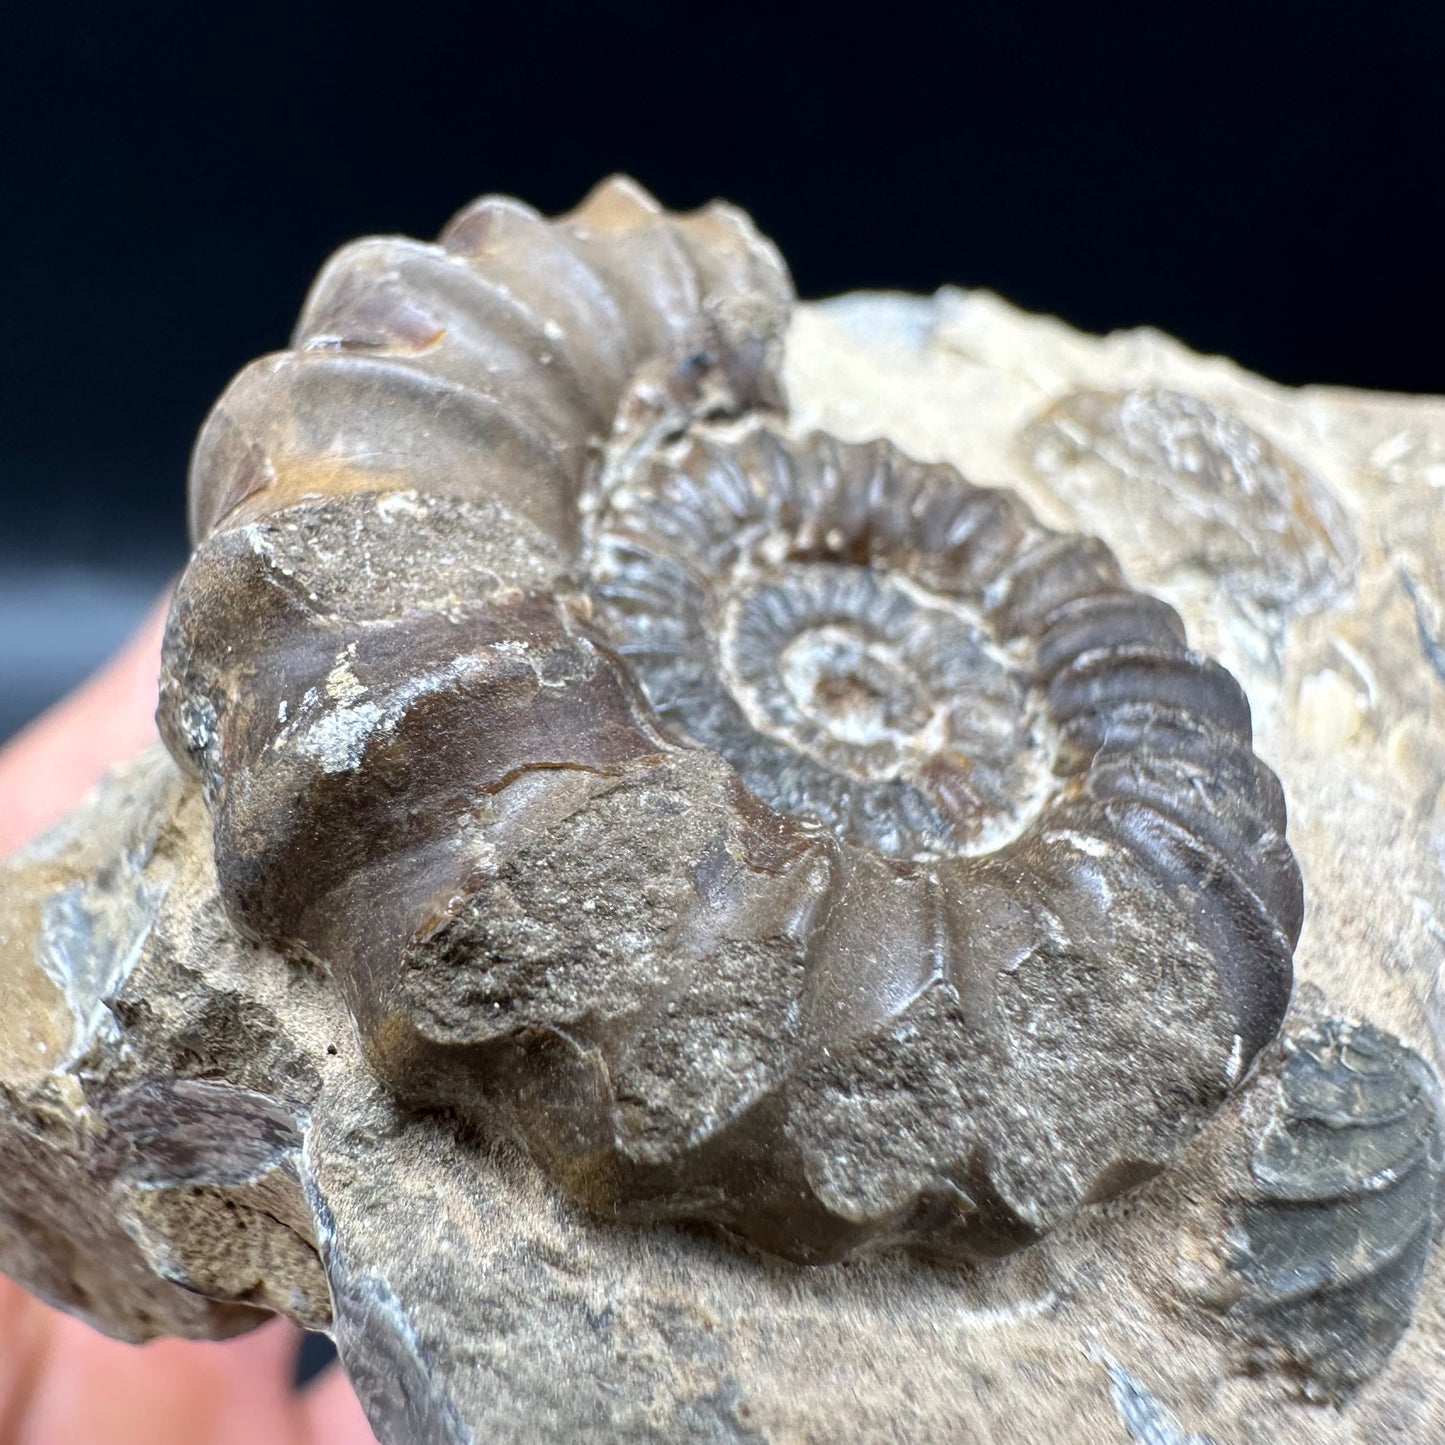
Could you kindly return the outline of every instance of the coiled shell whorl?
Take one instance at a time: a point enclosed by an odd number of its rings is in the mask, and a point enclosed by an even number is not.
[[[623,1218],[708,1220],[772,1252],[811,1262],[890,1242],[954,1260],[1005,1252],[1167,1165],[1275,1037],[1287,1003],[1302,901],[1278,782],[1252,753],[1248,702],[1227,672],[1190,651],[1172,609],[1128,587],[1107,547],[1042,527],[1014,496],[874,445],[789,433],[777,374],[792,294],[781,261],[740,214],[720,206],[677,217],[618,180],[555,222],[504,199],[478,201],[431,246],[393,238],[356,243],[326,266],[287,353],[255,363],[223,396],[198,442],[191,484],[196,550],[178,593],[168,637],[160,720],[171,751],[205,783],[225,906],[244,931],[333,971],[378,1071],[408,1101],[459,1109],[490,1135],[515,1138],[574,1199]]]

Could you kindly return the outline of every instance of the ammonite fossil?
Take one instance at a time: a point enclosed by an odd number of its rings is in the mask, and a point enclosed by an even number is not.
[[[1228,1264],[1245,1285],[1228,1307],[1247,1343],[1249,1367],[1259,1370],[1276,1364],[1308,1382],[1316,1397],[1340,1399],[1381,1368],[1414,1317],[1434,1238],[1445,1224],[1445,1134],[1435,1076],[1424,1060],[1394,1037],[1370,1025],[1328,1017],[1284,1040],[1284,1063],[1261,1099],[1251,1101],[1250,1191],[1240,1203]]]
[[[778,370],[791,289],[780,259],[739,214],[719,205],[674,217],[627,182],[611,182],[556,222],[503,199],[476,202],[433,245],[383,238],[345,248],[320,276],[288,352],[253,365],[230,386],[200,437],[191,482],[196,549],[172,614],[160,721],[173,754],[205,781],[223,900],[238,927],[338,977],[376,1070],[412,1104],[458,1109],[488,1136],[517,1139],[570,1196],[616,1217],[708,1221],[768,1251],[810,1262],[889,1242],[955,1260],[1006,1252],[1163,1167],[1246,1074],[1285,1012],[1302,901],[1278,782],[1253,754],[1248,702],[1227,672],[1189,649],[1174,611],[1131,589],[1101,542],[1046,530],[1014,496],[876,445],[790,431]]]

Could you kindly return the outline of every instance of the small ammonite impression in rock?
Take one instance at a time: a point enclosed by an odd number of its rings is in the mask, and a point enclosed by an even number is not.
[[[201,432],[190,484],[196,546],[169,624],[160,721],[173,754],[205,783],[223,902],[243,931],[336,977],[378,1072],[409,1105],[457,1109],[487,1138],[518,1142],[568,1197],[622,1220],[704,1220],[768,1252],[811,1263],[890,1243],[952,1261],[1008,1252],[1164,1167],[1242,1079],[1284,1015],[1302,903],[1278,782],[1252,753],[1249,704],[1227,672],[1189,649],[1175,612],[1130,588],[1104,544],[1043,528],[1014,496],[876,442],[860,445],[792,429],[778,376],[792,293],[779,256],[733,208],[670,215],[630,182],[612,180],[559,220],[495,197],[464,209],[434,245],[387,237],[349,245],[323,269],[288,351],[254,363],[232,383]]]

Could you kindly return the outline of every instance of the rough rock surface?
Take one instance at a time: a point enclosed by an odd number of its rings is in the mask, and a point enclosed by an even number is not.
[[[123,1337],[231,1334],[273,1311],[331,1330],[380,1438],[389,1444],[504,1440],[947,1441],[1350,1442],[1445,1439],[1445,1277],[1439,1077],[1445,1058],[1445,401],[1282,389],[1148,332],[1089,339],[977,292],[931,298],[856,296],[799,311],[788,339],[788,387],[796,423],[859,441],[885,435],[908,453],[1017,490],[1047,525],[1104,538],[1132,583],[1162,596],[1249,693],[1258,754],[1281,776],[1308,897],[1285,1036],[1173,1167],[1140,1190],[1077,1215],[1041,1243],[995,1262],[948,1268],[886,1254],[808,1269],[756,1257],[693,1227],[603,1223],[561,1199],[533,1164],[450,1116],[406,1114],[366,1068],[350,1013],[322,974],[237,937],[219,906],[204,801],[159,752],[120,771],[81,814],[10,862],[0,880],[0,1266],[44,1297]]]

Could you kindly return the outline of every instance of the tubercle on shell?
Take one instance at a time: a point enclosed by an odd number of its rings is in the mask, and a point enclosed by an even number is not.
[[[574,1199],[624,1219],[705,1219],[773,1253],[812,1262],[887,1243],[954,1260],[1006,1252],[1168,1164],[1278,1031],[1302,906],[1278,782],[1251,752],[1248,702],[1227,672],[1191,651],[1171,609],[1129,589],[1107,547],[1043,528],[1015,497],[875,445],[788,434],[778,375],[791,292],[780,258],[735,210],[671,216],[629,182],[611,181],[557,222],[504,199],[475,202],[432,245],[384,239],[349,246],[326,266],[303,312],[294,350],[243,371],[201,433],[191,480],[197,548],[178,593],[167,642],[160,721],[172,752],[205,783],[222,895],[237,926],[335,973],[378,1071],[410,1102],[458,1108],[486,1131],[514,1136]]]

